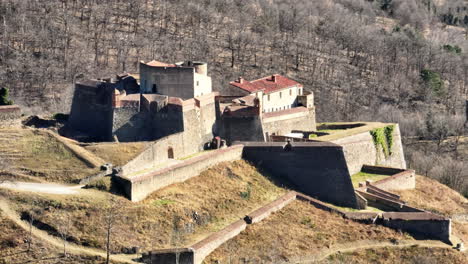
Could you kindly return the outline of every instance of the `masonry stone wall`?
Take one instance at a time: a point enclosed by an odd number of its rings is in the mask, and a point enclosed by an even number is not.
[[[384,190],[408,190],[415,189],[416,185],[416,181],[415,172],[414,170],[408,170],[401,172],[394,175],[385,179],[380,180],[372,183],[372,185],[373,185],[380,188]]]
[[[150,121],[150,114],[146,112],[140,112],[138,108],[128,107],[123,107],[121,108],[115,108],[113,112],[113,120],[112,135],[117,138],[118,142],[124,142],[143,141],[152,140],[154,136],[153,135],[152,124]]]
[[[247,223],[243,220],[238,220],[222,230],[218,232],[213,234],[205,239],[195,244],[191,247],[194,251],[194,264],[201,264],[206,256],[207,256],[213,251],[225,242],[241,233],[247,227]]]
[[[383,225],[394,229],[406,231],[422,235],[426,237],[438,239],[445,242],[450,244],[451,234],[451,220],[447,218],[430,213],[426,212],[419,212],[405,213],[392,212],[388,213],[382,213],[383,221]]]
[[[155,167],[169,161],[169,149],[172,149],[174,155],[173,158],[178,159],[196,152],[195,148],[190,149],[190,144],[186,144],[184,141],[183,133],[177,133],[172,135],[162,138],[154,142],[141,153],[136,157],[121,167],[121,175],[126,176],[136,172],[144,170],[150,168]]]
[[[202,155],[182,161],[166,168],[147,173],[134,176],[122,174],[117,175],[118,180],[122,186],[128,198],[134,201],[141,201],[153,192],[168,185],[184,181],[191,178],[199,175],[203,171],[221,162],[238,160],[241,159],[243,146],[241,144],[224,149],[214,150]]]
[[[83,83],[76,83],[68,123],[68,127],[73,130],[79,131],[90,136],[97,141],[107,141],[112,139],[112,129],[113,114],[112,103],[112,96],[114,89],[106,83],[102,83],[98,81],[92,81],[90,80]]]
[[[333,143],[323,142],[293,142],[289,148],[285,143],[275,142],[241,142],[244,146],[243,158],[254,163],[277,177],[283,177],[295,185],[298,190],[313,197],[340,205],[356,208],[357,204],[356,198],[347,166],[342,147]]]
[[[21,110],[19,106],[15,105],[7,105],[3,106],[0,106],[0,128],[3,127],[15,126],[20,124],[21,112]]]
[[[382,150],[377,151],[370,133],[369,132],[365,132],[355,135],[344,137],[330,142],[343,146],[345,156],[348,166],[350,174],[352,175],[360,171],[364,164],[373,165],[383,165],[385,166],[406,169],[406,163],[403,150],[399,128],[399,127],[396,123],[393,135],[393,145],[391,150],[391,154],[387,159]]]
[[[260,116],[239,117],[235,117],[223,116],[218,122],[218,133],[221,137],[226,139],[229,144],[236,141],[258,141],[262,142],[265,141],[265,136],[262,122]]]
[[[294,130],[312,131],[316,131],[315,114],[315,108],[304,108],[304,112],[288,114],[286,115],[271,117],[268,118],[264,116],[262,121],[263,125],[263,131],[265,134],[268,133],[268,135],[285,135],[289,133]]]

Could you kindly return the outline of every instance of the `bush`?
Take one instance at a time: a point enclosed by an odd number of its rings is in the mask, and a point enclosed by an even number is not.
[[[423,81],[432,91],[436,96],[441,97],[445,95],[445,89],[443,80],[441,78],[440,74],[434,71],[427,69],[423,69],[420,74],[420,78],[421,77]]]
[[[111,177],[102,177],[104,178],[97,179],[89,183],[85,186],[85,188],[101,190],[102,191],[110,191],[111,187]]]
[[[9,90],[6,88],[0,88],[0,105],[12,105],[13,103],[13,101],[9,99]]]
[[[69,116],[68,114],[59,113],[55,113],[52,117],[53,117],[53,119],[60,122],[67,121]]]

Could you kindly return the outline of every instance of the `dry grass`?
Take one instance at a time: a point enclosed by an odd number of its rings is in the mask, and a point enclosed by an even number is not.
[[[461,239],[466,243],[468,242],[468,223],[466,220],[468,217],[468,200],[460,194],[447,186],[442,184],[435,180],[422,176],[416,175],[416,190],[396,191],[392,191],[402,196],[402,200],[406,201],[410,205],[447,216],[448,217],[452,217],[456,215],[464,215],[465,218],[465,223],[457,221],[454,217],[453,222],[453,232],[457,237]]]
[[[8,170],[15,171],[20,171],[24,174],[37,177],[41,179],[53,182],[64,182],[71,183],[90,175],[97,173],[98,169],[91,169],[82,161],[78,158],[61,143],[52,136],[39,130],[19,129],[0,129],[0,145],[1,155],[8,160],[10,165]]]
[[[398,248],[385,248],[361,250],[348,253],[339,253],[331,256],[322,263],[350,263],[363,264],[365,263],[388,264],[398,263],[405,264],[463,264],[468,262],[465,254],[451,249],[429,248],[413,246],[414,247]]]
[[[134,142],[130,143],[103,143],[88,145],[83,148],[91,152],[110,163],[114,165],[121,166],[125,164],[134,158],[144,150],[148,146],[149,142]]]
[[[465,198],[460,194],[447,186],[442,184],[435,180],[422,176],[416,175],[416,190],[392,191],[402,196],[402,200],[407,201],[410,205],[430,211],[436,212],[447,216],[451,216],[455,214],[468,212],[468,199]]]
[[[335,244],[363,240],[375,240],[404,239],[410,239],[412,238],[388,228],[382,226],[361,224],[350,220],[345,219],[338,215],[318,209],[307,203],[302,201],[297,200],[286,207],[259,223],[249,225],[247,229],[238,236],[214,251],[211,255],[207,257],[206,262],[211,263],[218,261],[225,263],[229,256],[238,258],[241,257],[257,257],[268,263],[291,260],[293,258],[317,253],[322,249]]]
[[[51,247],[40,240],[33,237],[31,251],[27,253],[27,243],[25,242],[28,237],[27,231],[26,232],[3,215],[3,214],[0,210],[0,263],[7,263],[11,264],[18,263],[53,263],[74,264],[85,263],[89,264],[94,263],[103,263],[103,259],[96,257],[71,255],[66,259],[62,257],[62,249]]]
[[[171,185],[155,193],[145,200],[139,203],[133,203],[123,198],[118,197],[120,212],[120,221],[115,230],[113,252],[120,252],[125,248],[140,246],[143,250],[171,247],[175,244],[182,245],[190,245],[212,233],[221,229],[259,207],[277,198],[287,191],[275,185],[267,178],[261,175],[255,168],[244,161],[238,161],[229,163],[223,163],[204,172],[199,176],[182,183]],[[40,215],[39,220],[47,224],[53,228],[57,228],[57,216],[67,213],[71,214],[73,224],[72,231],[73,237],[76,243],[99,248],[104,248],[105,232],[103,221],[103,209],[108,203],[108,198],[115,195],[95,190],[83,190],[81,195],[68,196],[50,195],[34,195],[2,190],[3,195],[9,198],[12,204],[18,212],[24,211],[31,207],[31,200],[36,199],[36,208],[46,208]],[[174,241],[175,218],[179,219],[177,226],[181,239]],[[246,194],[250,188],[250,196]],[[53,230],[49,233],[54,234]]]

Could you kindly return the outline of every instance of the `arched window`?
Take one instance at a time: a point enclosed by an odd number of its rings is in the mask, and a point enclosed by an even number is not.
[[[170,159],[174,159],[174,151],[172,147],[169,147],[168,150],[168,158]]]

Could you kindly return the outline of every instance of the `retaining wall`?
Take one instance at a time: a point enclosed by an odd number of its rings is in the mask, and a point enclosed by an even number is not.
[[[386,157],[381,149],[377,151],[373,141],[373,139],[369,131],[333,140],[331,142],[339,145],[343,147],[346,160],[349,169],[349,173],[352,175],[360,171],[364,164],[377,165],[381,165],[398,168],[406,169],[406,163],[403,150],[399,128],[398,124],[395,124],[395,128],[393,134],[393,145],[391,149],[392,154],[388,157]]]
[[[294,130],[315,131],[316,129],[315,116],[315,107],[308,108],[304,107],[297,107],[290,109],[276,112],[264,113],[262,119],[263,129],[263,133],[270,135],[285,135],[290,133]]]
[[[3,127],[8,127],[13,126],[20,125],[21,111],[20,107],[16,105],[7,105],[3,106],[0,106],[0,128]]]
[[[451,239],[451,220],[447,218],[430,213],[426,212],[419,212],[405,213],[392,212],[388,213],[382,213],[383,225],[395,229],[402,230],[414,233],[423,235],[424,237],[428,237],[438,239],[444,242],[451,244],[450,237]]]
[[[405,170],[390,177],[372,183],[372,185],[382,189],[385,190],[406,190],[415,189],[416,187],[415,171],[413,170]]]
[[[203,259],[222,244],[232,238],[236,236],[243,231],[244,231],[248,224],[243,220],[238,220],[222,230],[218,232],[213,234],[199,242],[191,246],[194,252],[194,261],[193,263],[197,264],[202,263]]]
[[[285,206],[296,199],[296,192],[292,191],[263,207],[258,209],[247,215],[244,219],[248,224],[251,224],[259,222],[270,215],[272,213],[282,209]]]
[[[292,142],[290,146],[280,142],[241,142],[244,146],[243,158],[266,170],[277,177],[286,179],[295,185],[298,190],[313,197],[340,205],[357,208],[357,203],[356,198],[347,166],[342,147],[333,143],[325,142]]]
[[[134,202],[143,200],[146,197],[153,192],[168,185],[184,181],[193,177],[198,176],[201,172],[218,163],[228,161],[241,160],[243,145],[236,145],[231,147],[223,149],[211,151],[205,154],[182,161],[174,165],[145,174],[133,176],[127,176],[119,174],[116,177],[118,181],[121,185],[129,199]]]

